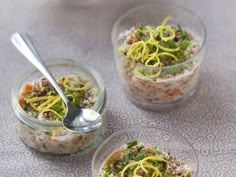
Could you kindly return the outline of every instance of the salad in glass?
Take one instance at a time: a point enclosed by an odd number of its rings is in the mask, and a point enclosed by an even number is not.
[[[112,153],[105,161],[101,168],[99,177],[192,177],[193,172],[189,166],[180,161],[172,154],[163,151],[149,145],[145,145],[137,140],[134,140],[129,142]]]
[[[165,16],[161,22],[156,23],[156,18],[158,18],[158,14],[168,13],[169,8],[167,12],[163,12],[165,8],[161,10],[156,9],[155,12],[157,16],[150,16],[151,20],[142,13],[154,10],[155,5],[151,6],[143,6],[131,10],[120,18],[115,25],[112,33],[115,58],[121,81],[128,96],[136,105],[153,110],[158,110],[158,108],[171,107],[174,103],[193,94],[199,81],[199,69],[203,56],[202,52],[202,47],[204,40],[197,32],[190,27],[186,27],[179,18],[182,9],[172,9],[177,17],[177,22],[174,16]],[[139,13],[138,18],[134,15]],[[152,23],[148,24],[149,19]],[[200,32],[204,33],[204,30]]]
[[[95,131],[83,134],[70,130],[64,127],[62,121],[64,118],[67,109],[65,104],[54,88],[44,76],[37,70],[33,70],[29,71],[18,80],[12,91],[12,103],[13,109],[17,116],[18,122],[16,125],[16,130],[18,135],[23,142],[30,147],[38,151],[51,154],[60,155],[72,154],[77,152],[86,153],[97,145],[102,139],[102,132],[104,129],[106,122],[105,109],[106,101],[104,85],[100,75],[97,72],[77,61],[66,59],[53,59],[46,62],[51,72],[57,80],[58,84],[72,103],[73,104],[79,107],[92,109],[100,113],[104,121],[102,127]]]

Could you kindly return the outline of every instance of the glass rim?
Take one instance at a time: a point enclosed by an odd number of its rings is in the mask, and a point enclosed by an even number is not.
[[[136,11],[137,11],[143,8],[148,7],[153,8],[153,6],[160,6],[160,4],[170,9],[174,8],[177,9],[187,12],[187,13],[195,18],[199,23],[202,29],[201,29],[203,33],[202,42],[200,43],[200,47],[198,51],[193,55],[187,58],[184,62],[180,63],[170,66],[158,67],[160,66],[147,66],[141,63],[137,63],[133,61],[129,60],[128,61],[133,64],[152,69],[168,69],[178,67],[192,61],[197,56],[203,51],[203,49],[205,46],[207,35],[205,26],[201,18],[197,15],[191,10],[181,6],[174,4],[169,4],[166,2],[150,2],[145,4],[139,5],[130,9],[127,11],[117,19],[113,26],[112,30],[111,35],[113,46],[114,47],[116,42],[113,40],[117,40],[114,38],[116,31],[118,25],[119,27],[119,23],[123,20],[128,16]],[[117,51],[116,52],[115,50],[114,55],[116,55]],[[127,58],[124,54],[124,58],[128,59]]]
[[[79,61],[74,59],[63,58],[57,57],[59,58],[55,57],[53,58],[49,58],[45,61],[46,67],[47,65],[49,69],[51,66],[55,66],[65,64],[73,64],[73,66],[76,66],[82,68],[86,71],[88,71],[89,75],[95,80],[99,93],[98,97],[95,103],[91,109],[98,111],[103,111],[105,108],[106,97],[106,93],[105,89],[104,82],[100,74],[93,68],[89,66],[87,66],[83,64]],[[22,77],[20,78],[15,82],[11,92],[12,102],[13,111],[18,115],[19,114],[31,122],[36,124],[39,125],[50,127],[59,127],[63,126],[63,122],[53,121],[46,121],[37,119],[31,116],[24,111],[19,104],[18,100],[19,98],[20,92],[21,91],[16,88],[21,88],[24,84],[27,79],[34,74],[39,73],[41,72],[34,67],[32,65],[27,71],[23,73]],[[103,105],[99,106],[102,101]]]

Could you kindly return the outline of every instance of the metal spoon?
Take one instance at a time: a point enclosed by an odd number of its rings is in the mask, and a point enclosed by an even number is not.
[[[36,49],[34,47],[28,35],[19,33],[16,33],[11,36],[11,41],[18,50],[37,68],[50,82],[54,87],[65,103],[67,107],[67,112],[63,121],[64,126],[68,129],[81,133],[87,133],[95,130],[101,127],[102,123],[102,118],[100,114],[93,110],[89,109],[84,109],[73,105],[65,95],[56,81],[51,74],[42,60]]]

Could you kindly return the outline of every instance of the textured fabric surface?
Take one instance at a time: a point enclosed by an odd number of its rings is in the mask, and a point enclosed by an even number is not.
[[[91,167],[92,151],[89,155],[57,157],[45,155],[33,151],[25,146],[19,139],[15,131],[15,123],[16,119],[11,106],[11,90],[15,82],[31,64],[14,48],[10,41],[11,34],[17,31],[26,32],[31,35],[38,50],[43,58],[57,57],[74,58],[86,63],[99,71],[105,82],[107,90],[107,102],[108,124],[105,137],[121,129],[137,125],[155,125],[177,131],[181,135],[187,138],[195,149],[199,159],[199,177],[236,177],[236,64],[235,60],[236,52],[235,48],[236,38],[235,32],[236,28],[235,13],[236,1],[232,0],[223,1],[205,0],[194,1],[180,0],[174,1],[180,5],[190,9],[200,16],[205,24],[207,33],[206,54],[201,72],[201,78],[199,88],[191,100],[181,108],[164,113],[156,113],[143,110],[136,107],[127,100],[120,85],[113,58],[111,38],[111,31],[116,19],[131,7],[147,2],[146,0],[99,0],[87,6],[79,7],[78,3],[80,0],[69,1],[63,0],[12,0],[8,1],[0,0],[0,103],[0,177],[55,176],[65,176],[69,177],[78,176],[85,177],[92,176]]]

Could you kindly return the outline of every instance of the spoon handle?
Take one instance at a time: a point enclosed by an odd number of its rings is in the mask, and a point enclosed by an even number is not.
[[[52,75],[47,68],[43,61],[42,61],[40,56],[34,46],[29,37],[25,34],[18,33],[14,33],[11,37],[11,41],[18,50],[42,73],[49,81],[54,87],[63,100],[66,104],[69,104],[69,100],[68,99],[64,94],[60,87],[55,80]]]

